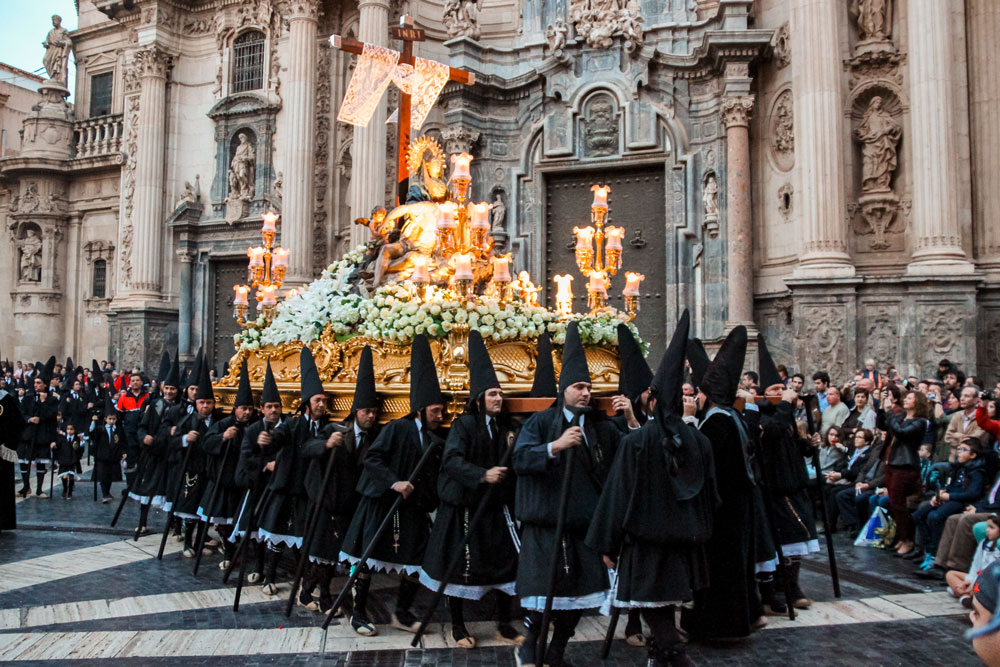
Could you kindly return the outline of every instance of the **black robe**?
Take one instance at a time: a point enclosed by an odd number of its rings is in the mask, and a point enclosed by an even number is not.
[[[163,502],[168,466],[168,438],[160,432],[160,428],[171,408],[177,405],[159,397],[148,402],[146,409],[139,422],[138,435],[140,457],[137,477],[129,494],[134,499],[143,504],[153,503],[159,505]],[[151,436],[154,440],[149,446],[144,443],[146,436]]]
[[[108,436],[107,425],[102,423],[94,423],[94,429],[91,434],[91,439],[94,461],[94,467],[92,473],[92,479],[97,482],[104,483],[122,481],[121,458],[125,450],[125,436],[117,422],[112,428],[110,440]]]
[[[234,482],[242,492],[236,527],[230,539],[234,541],[250,528],[252,539],[260,540],[258,529],[263,507],[258,508],[270,480],[271,473],[265,470],[265,465],[275,459],[271,447],[263,448],[258,445],[258,437],[265,429],[271,431],[281,424],[281,419],[275,424],[269,424],[262,418],[249,425],[246,429],[240,446],[239,455],[234,475]]]
[[[491,440],[484,415],[461,415],[452,423],[446,443],[438,483],[439,504],[420,575],[421,582],[432,590],[437,590],[458,544],[460,544],[487,490],[494,488],[489,502],[464,551],[464,557],[448,580],[447,595],[479,600],[490,589],[498,589],[513,596],[518,562],[517,544],[508,526],[508,517],[513,522],[516,476],[510,473],[495,487],[482,481],[487,469],[501,465],[508,447],[514,443],[520,424],[504,413],[498,416],[495,436]]]
[[[58,474],[61,476],[71,476],[76,477],[83,451],[79,436],[75,434],[71,437],[67,435],[60,435],[57,440],[54,455],[55,460],[58,465]]]
[[[223,418],[222,410],[216,410],[209,416],[209,423],[196,411],[185,415],[176,425],[176,431],[169,441],[169,456],[173,464],[170,470],[170,481],[168,485],[173,495],[179,486],[180,491],[175,504],[169,496],[163,509],[186,519],[200,520],[198,510],[206,483],[207,457],[204,447],[206,435],[214,424]],[[191,431],[196,431],[200,436],[192,443],[186,443],[186,436]]]
[[[587,544],[600,554],[607,555],[617,562],[617,586],[613,603],[616,607],[647,608],[678,604],[692,600],[694,593],[708,585],[708,565],[704,546],[713,529],[713,513],[718,500],[711,444],[698,430],[678,419],[671,419],[666,431],[660,422],[649,421],[622,439],[587,535]]]
[[[284,422],[273,431],[273,439],[267,453],[274,456],[275,467],[268,481],[269,498],[262,510],[258,529],[261,536],[272,545],[284,544],[290,547],[300,547],[305,532],[308,504],[304,483],[306,469],[309,461],[301,455],[301,448],[313,438],[309,416],[301,415]],[[324,415],[318,422],[320,432],[327,424],[330,418]]]
[[[195,407],[193,403],[186,400],[182,400],[177,404],[168,408],[160,423],[157,433],[155,446],[162,449],[162,457],[164,461],[164,471],[157,483],[153,499],[158,506],[166,507],[171,503],[176,492],[179,479],[179,467],[182,462],[182,457],[170,445],[178,424],[194,411]]]
[[[15,469],[16,453],[21,440],[21,433],[25,425],[19,402],[16,395],[0,388],[0,445],[5,449],[0,457],[0,530],[12,530],[16,528]]]
[[[408,416],[389,422],[369,448],[364,460],[365,470],[356,488],[362,497],[343,542],[341,560],[357,563],[399,494],[391,488],[394,483],[408,480],[427,448],[436,448],[414,482],[414,490],[407,499],[403,500],[370,554],[366,563],[372,570],[398,571],[413,574],[418,572],[423,561],[430,530],[430,513],[437,507],[436,478],[440,466],[442,438],[425,429],[423,446],[414,416]]]
[[[695,638],[725,638],[749,636],[753,624],[763,613],[755,579],[755,485],[750,455],[749,431],[741,416],[733,410],[717,411],[713,409],[698,429],[711,441],[718,490],[721,502],[715,514],[715,529],[706,547],[709,566],[709,587],[695,593],[694,609],[685,609],[682,619],[683,627]]]
[[[215,524],[232,524],[236,520],[240,507],[242,495],[235,482],[235,473],[239,456],[239,448],[248,423],[237,421],[233,414],[212,425],[205,437],[202,447],[207,457],[205,487],[198,512],[202,519]],[[223,435],[230,426],[236,426],[237,435],[231,440],[224,440]],[[217,492],[216,481],[221,481]]]
[[[63,424],[72,424],[75,428],[77,434],[85,433],[89,425],[89,411],[87,407],[88,400],[83,393],[79,393],[74,397],[71,391],[66,391],[61,399],[60,410]]]
[[[807,490],[808,478],[804,457],[812,455],[813,449],[808,441],[798,436],[791,405],[783,401],[776,406],[766,402],[761,405],[761,424],[762,430],[757,458],[762,468],[760,480],[763,487],[765,501],[768,505],[769,515],[785,556],[798,555],[818,550],[818,544],[810,545],[818,538],[812,504]]]
[[[40,401],[37,395],[33,395],[22,402],[21,409],[25,423],[21,438],[22,444],[18,451],[19,458],[22,462],[33,461],[44,463],[49,462],[52,456],[50,445],[58,439],[57,419],[59,408],[59,400],[49,392],[45,401]],[[39,419],[39,423],[30,423],[29,420],[35,416]]]
[[[584,541],[601,492],[601,488],[621,439],[621,431],[610,421],[595,412],[588,413],[584,421],[585,442],[574,448],[567,514],[561,549],[554,553],[557,515],[567,452],[563,451],[549,458],[547,445],[557,439],[569,426],[560,401],[556,406],[536,414],[527,420],[519,435],[513,458],[513,467],[518,477],[516,485],[516,514],[522,525],[520,561],[517,574],[516,591],[526,609],[543,609],[551,564],[556,556],[559,564],[555,583],[553,609],[580,609],[600,606],[610,583],[607,569],[598,553]]]

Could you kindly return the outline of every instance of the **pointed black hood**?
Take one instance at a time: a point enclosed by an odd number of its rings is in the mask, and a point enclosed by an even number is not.
[[[47,385],[51,382],[56,364],[56,359],[53,354],[48,360],[41,371],[41,377]]]
[[[169,371],[165,378],[161,382],[161,386],[171,386],[180,389],[180,378],[179,355],[175,355],[172,363],[171,363]]]
[[[418,334],[413,340],[411,347],[410,372],[410,409],[413,414],[430,405],[446,403],[440,388],[437,372],[429,344],[424,335]]]
[[[109,391],[109,393],[105,397],[103,416],[105,417],[113,414],[117,416],[117,407]]]
[[[251,388],[249,374],[245,357],[241,363],[239,381],[237,392],[233,404],[234,408],[240,406],[254,406],[253,396]]]
[[[103,376],[103,372],[99,364],[96,359],[92,359],[92,367],[91,369],[94,383],[98,383],[102,380]]]
[[[326,394],[316,366],[315,361],[310,348],[307,345],[302,348],[300,355],[300,391],[301,407],[307,406],[314,395]]]
[[[567,387],[579,382],[592,382],[583,345],[579,333],[577,321],[572,321],[567,325],[565,341],[563,348],[562,364],[559,381],[559,395],[562,396]]]
[[[366,345],[362,350],[359,360],[355,390],[350,413],[355,414],[358,410],[377,408],[378,403],[375,381],[372,347]]]
[[[157,374],[154,378],[160,382],[161,386],[163,385],[170,371],[171,358],[169,354],[165,349],[162,354]]]
[[[201,370],[204,360],[203,348],[200,347],[195,359],[193,367],[183,379],[182,382],[184,390],[189,386],[198,384],[201,374]]]
[[[684,380],[684,364],[687,347],[690,322],[689,310],[685,309],[682,314],[671,339],[665,351],[655,376],[651,383],[651,394],[657,398],[656,413],[656,419],[663,422],[668,414],[681,415],[683,411],[682,396],[682,387]]]
[[[261,397],[261,406],[267,403],[282,403],[281,397],[277,387],[271,366],[269,357],[268,356],[266,367],[265,375]]]
[[[533,398],[554,398],[558,396],[558,387],[556,381],[552,356],[551,337],[546,331],[538,337],[535,364],[535,374],[529,396]]]
[[[748,338],[746,327],[741,325],[734,328],[729,334],[706,371],[699,388],[712,402],[721,406],[731,406],[735,400],[737,389],[742,375]]]
[[[762,390],[774,385],[783,383],[774,362],[766,345],[763,334],[758,334],[759,374],[759,380]]]
[[[710,363],[708,355],[700,339],[696,338],[689,338],[687,345],[687,359],[691,366],[692,371],[691,376],[691,382],[697,389],[701,386],[704,375]]]
[[[75,369],[75,365],[73,362],[72,358],[68,356],[66,362],[64,370],[64,374],[68,377],[73,377]]]
[[[618,326],[618,346],[620,359],[619,380],[619,392],[625,395],[632,401],[636,401],[644,391],[650,387],[653,379],[653,373],[643,355],[640,347],[627,324],[621,322]]]
[[[469,334],[468,345],[470,377],[470,399],[476,399],[489,389],[501,387],[486,346],[484,340],[478,330],[472,330]]]
[[[201,368],[201,372],[198,381],[198,388],[196,393],[195,400],[203,399],[214,400],[214,392],[209,373],[209,365],[203,361]]]

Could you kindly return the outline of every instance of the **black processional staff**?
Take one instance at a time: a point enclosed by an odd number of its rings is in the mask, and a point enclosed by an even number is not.
[[[196,544],[196,553],[193,574],[197,575],[202,557],[202,553],[206,539],[212,512],[214,511],[216,499],[221,485],[222,479],[232,440],[227,438],[224,442],[223,451],[215,481],[206,510],[207,518],[203,521],[199,531],[198,538]]]
[[[249,516],[246,530],[231,560],[224,573],[223,582],[227,584],[235,563],[239,560],[240,566],[234,599],[233,611],[238,612],[242,589],[246,574],[246,570],[249,547],[249,541],[253,532],[257,530],[261,509],[265,507],[271,496],[271,490],[266,488]]]
[[[303,577],[310,550],[318,525],[320,516],[322,512],[322,505],[334,465],[335,453],[334,449],[328,449],[329,454],[318,495],[310,506],[307,516],[306,528],[295,574],[285,612],[286,617],[290,617],[297,592]],[[339,424],[331,424],[335,432],[344,434],[348,429]]]
[[[536,656],[544,656],[547,642],[548,629],[551,619],[556,580],[559,564],[560,545],[563,539],[573,465],[574,446],[566,450],[563,462],[564,470],[560,492],[552,560],[550,568],[543,613],[538,635]],[[574,427],[580,425],[580,415],[575,415],[573,422]]]
[[[54,479],[56,475],[55,463],[54,458],[54,448],[50,448],[50,469],[51,473],[50,484],[50,489],[49,500],[51,500],[54,493]]]
[[[411,646],[417,647],[433,615],[445,594],[447,584],[461,560],[465,550],[476,528],[482,519],[495,491],[499,484],[490,484],[480,501],[470,521],[462,539],[453,552],[447,567],[430,605],[422,620],[415,636],[411,642]],[[508,467],[513,451],[515,442],[515,433],[509,432],[507,440],[507,448],[498,467]]]
[[[174,514],[174,509],[179,501],[182,490],[184,486],[189,461],[193,445],[189,443],[185,448],[185,453],[182,462],[178,480],[171,498],[171,505],[166,518],[165,525],[160,544],[157,556],[157,560],[162,560],[165,547]],[[187,435],[181,435],[183,439]]]
[[[368,545],[365,548],[359,560],[346,584],[334,602],[322,626],[325,631],[333,620],[335,614],[343,603],[352,586],[362,572],[365,563],[389,524],[392,517],[396,512],[403,500],[402,494],[398,494]],[[430,459],[432,454],[441,443],[435,440],[426,448],[416,466],[407,480],[412,486],[416,481],[424,466]]]
[[[816,477],[819,510],[826,528],[825,540],[827,548],[830,571],[833,589],[835,597],[841,597],[839,578],[834,547],[832,537],[832,532],[826,509],[826,505],[823,490],[823,481],[819,453],[819,447],[814,447],[812,459]],[[810,403],[815,394],[805,394],[802,398],[805,409],[808,429],[810,436],[816,433],[815,421]]]

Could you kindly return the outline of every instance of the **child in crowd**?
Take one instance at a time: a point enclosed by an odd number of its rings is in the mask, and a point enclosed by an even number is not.
[[[980,573],[994,561],[1000,560],[1000,549],[998,549],[998,540],[1000,540],[1000,517],[993,513],[987,520],[986,537],[978,546],[968,573],[957,570],[949,570],[946,574],[946,580],[948,584],[948,592],[954,597],[958,597],[962,605],[971,609],[973,587]]]
[[[63,428],[59,432],[57,441],[52,446],[53,450],[53,457],[58,465],[58,474],[62,483],[62,498],[71,500],[76,477],[80,470],[80,463],[83,450],[80,437],[76,432],[75,426],[71,423],[65,423]]]

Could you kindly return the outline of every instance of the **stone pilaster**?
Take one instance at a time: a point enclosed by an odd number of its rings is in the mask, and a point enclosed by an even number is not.
[[[318,0],[297,0],[288,4],[289,34],[288,73],[283,88],[285,124],[287,130],[280,238],[281,245],[289,249],[289,266],[286,283],[289,287],[308,283],[312,278],[312,229],[314,205],[313,180],[314,163],[313,152],[317,77],[317,26],[320,4]]]
[[[959,149],[955,120],[954,44],[951,35],[952,23],[952,3],[929,0],[915,0],[907,5],[910,114],[909,148],[912,152],[913,188],[913,253],[906,273],[910,275],[948,275],[972,273],[974,269],[963,248],[958,209]]]
[[[64,341],[68,356],[80,357],[80,350],[78,336],[80,317],[80,310],[85,294],[86,287],[89,283],[82,270],[80,232],[83,214],[79,212],[72,212],[69,217],[68,221],[66,289],[67,296]],[[82,282],[84,289],[80,287]]]
[[[156,46],[140,49],[135,55],[135,63],[140,75],[140,117],[137,142],[133,226],[132,280],[130,294],[126,297],[155,300],[161,298],[161,257],[162,247],[164,160],[165,148],[166,80],[172,57]]]
[[[176,255],[180,263],[180,287],[177,354],[186,359],[192,357],[191,344],[192,308],[192,291],[193,265],[196,255],[193,250],[186,248],[178,248]]]
[[[742,324],[753,329],[753,288],[754,284],[749,133],[749,122],[754,102],[751,96],[725,97],[722,106],[722,119],[726,129],[726,230],[728,275],[728,311],[726,329]]]
[[[973,225],[977,265],[985,271],[1000,272],[1000,232],[995,217],[1000,208],[1000,171],[996,167],[996,146],[1000,145],[1000,81],[997,77],[996,63],[1000,62],[1000,41],[996,40],[1000,32],[1000,4],[992,0],[966,0],[967,21],[970,111],[972,169],[976,184],[973,190]]]
[[[796,205],[801,212],[802,252],[794,277],[801,279],[843,278],[853,276],[855,271],[847,249],[847,226],[845,212],[844,144],[840,131],[843,116],[841,46],[839,33],[844,5],[838,0],[792,0],[790,26],[792,58],[794,125],[796,166],[800,180],[799,190],[804,193]]]
[[[387,104],[384,94],[367,127],[353,127],[350,211],[352,217],[368,217],[374,207],[389,204],[385,200],[386,150],[387,133],[385,124]],[[389,0],[361,0],[359,4],[360,20],[358,40],[382,46],[388,45]],[[367,240],[369,235],[367,228],[359,225],[351,225],[349,247],[353,248]]]

